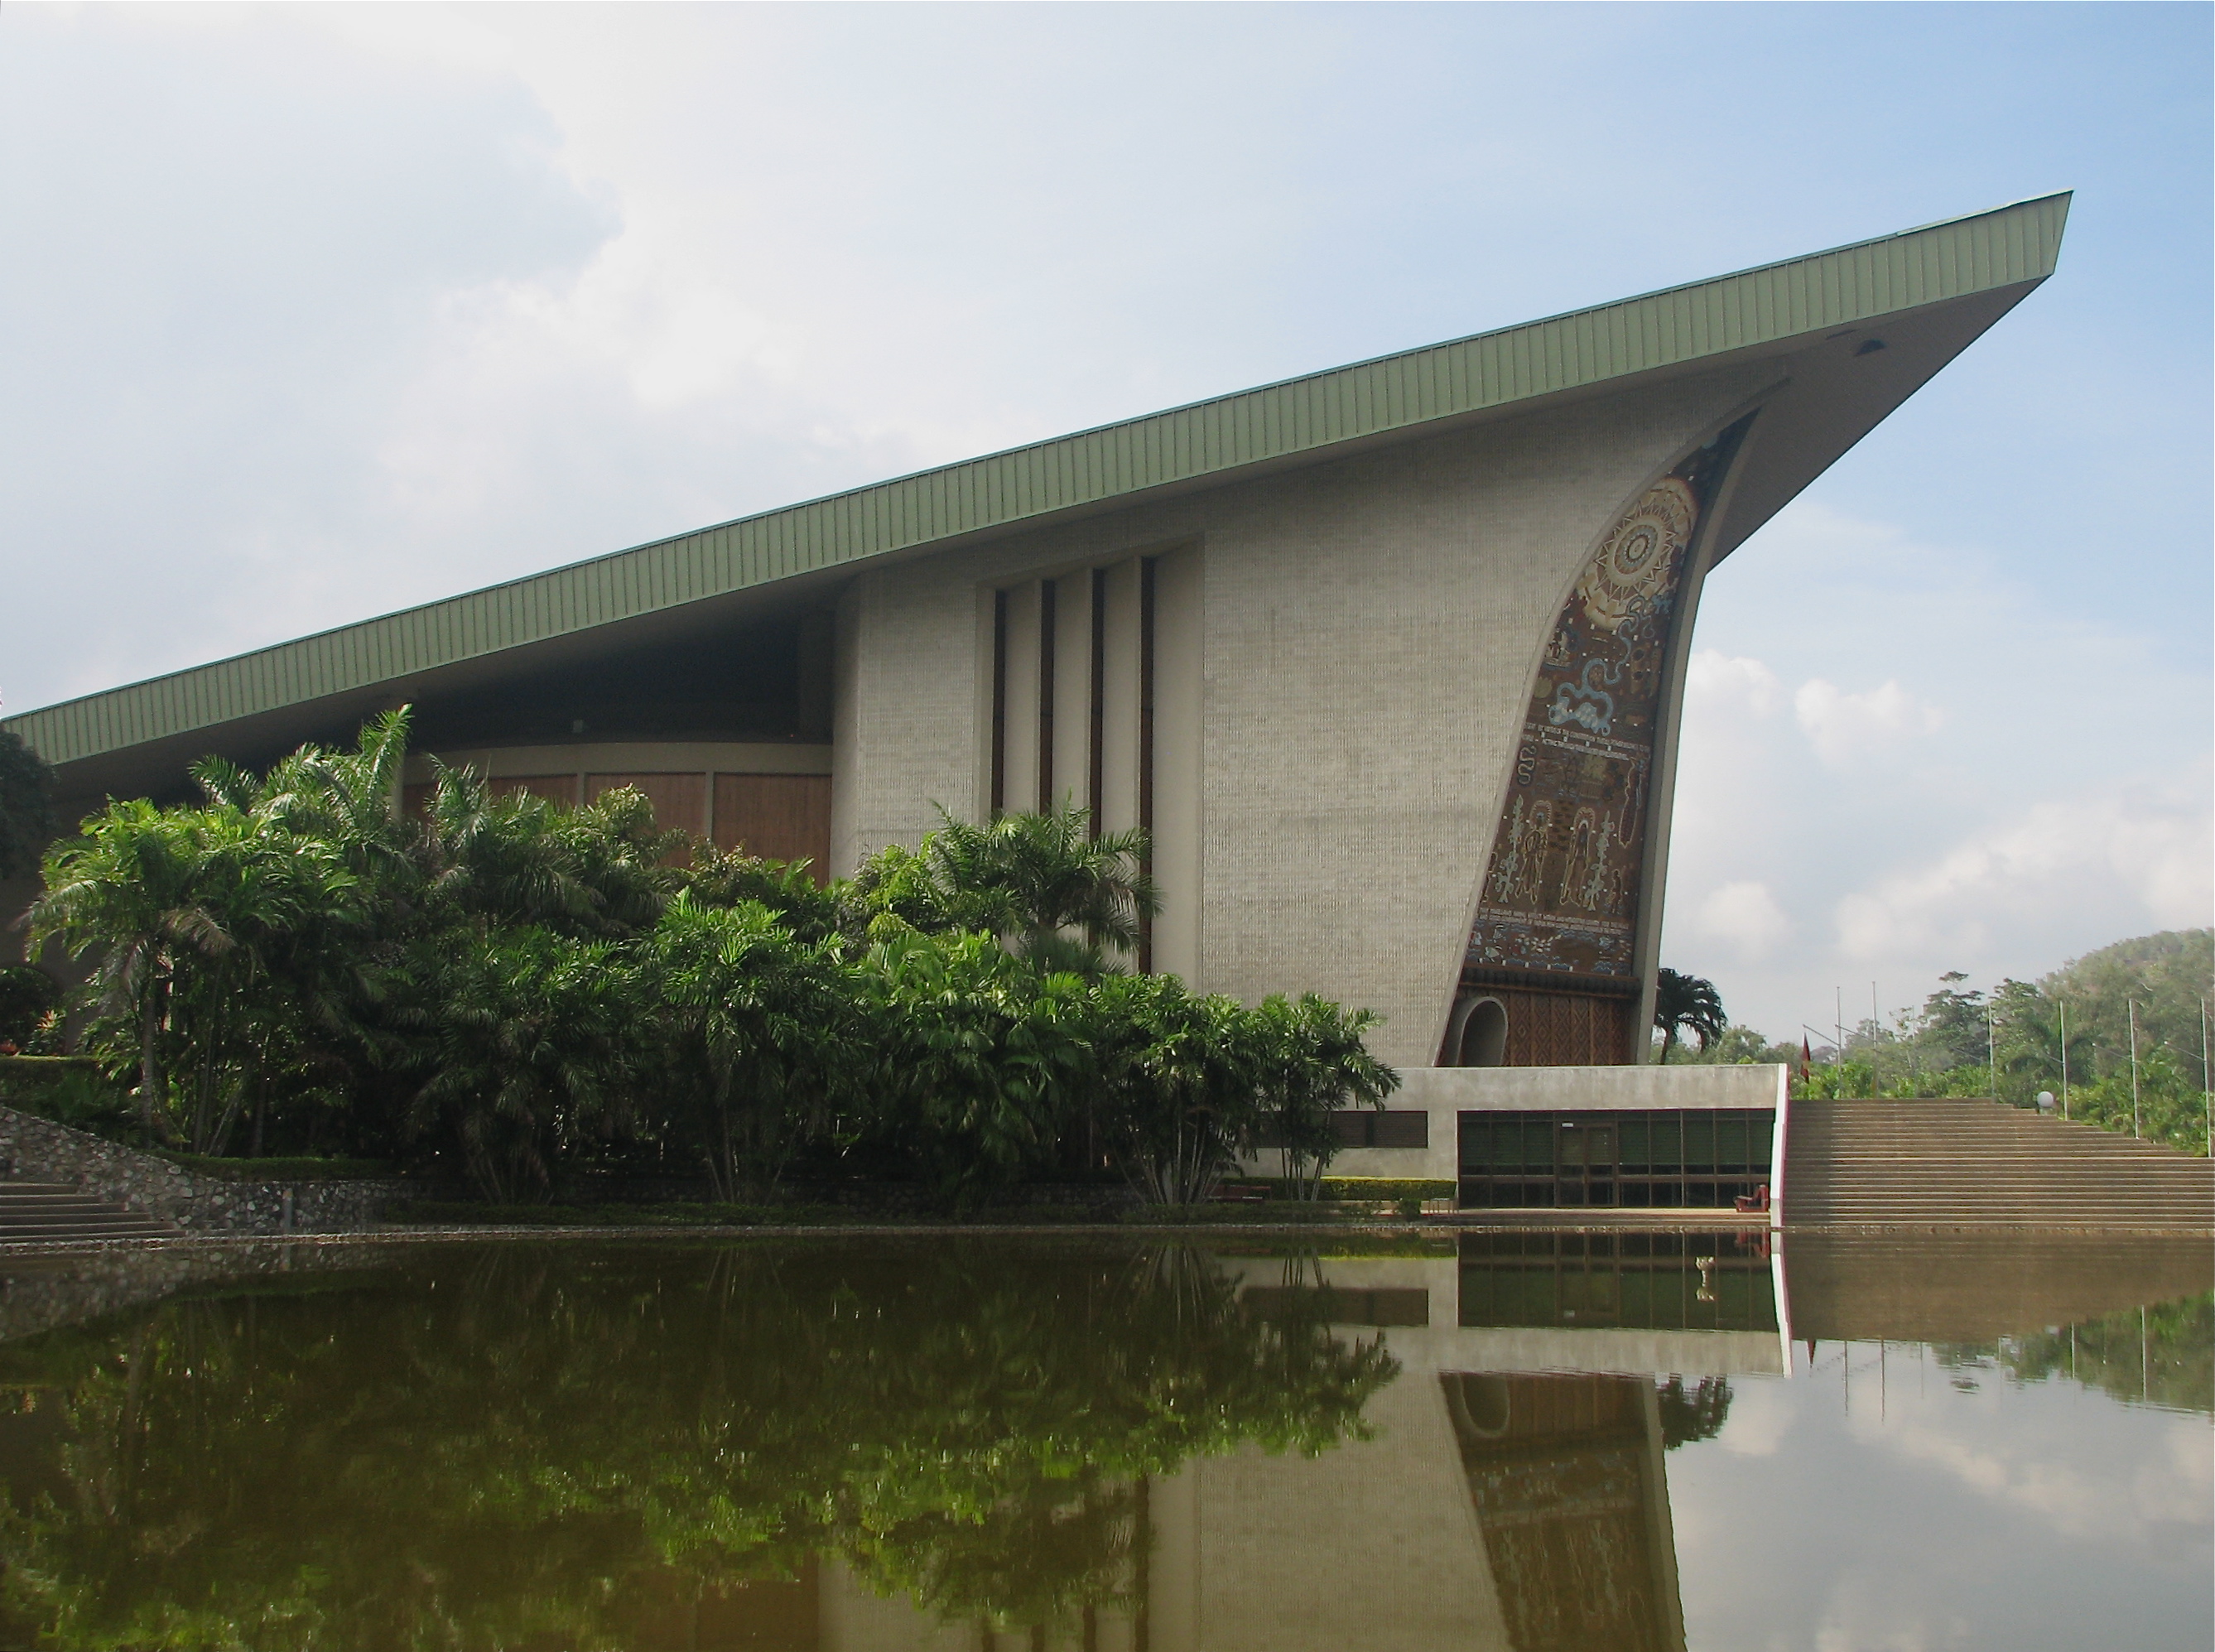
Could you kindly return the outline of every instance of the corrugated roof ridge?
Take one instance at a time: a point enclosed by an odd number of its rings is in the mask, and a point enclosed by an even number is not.
[[[677,576],[674,584],[703,587],[670,601],[621,603],[627,613],[641,613],[956,533],[972,532],[1133,491],[1471,410],[1512,403],[1554,380],[1561,389],[1621,377],[1729,347],[1717,338],[1745,331],[1743,321],[1693,315],[1675,324],[1633,329],[1618,323],[1638,305],[1704,291],[1730,307],[1739,286],[1753,279],[2067,199],[2072,192],[2062,191],[1762,265],[1326,368],[950,462],[641,543],[168,672],[33,709],[0,724],[17,728],[34,721],[80,723],[74,712],[125,694],[143,699],[165,685],[259,661],[288,677],[297,673],[274,656],[291,654],[298,675],[322,677],[326,667],[346,668],[329,645],[339,637],[401,630],[374,646],[390,678],[607,622],[582,619],[577,610],[600,607],[592,591],[568,587],[586,570],[612,567],[666,548],[705,545],[712,535],[724,537],[706,560],[721,565],[715,575],[702,580]],[[477,605],[502,593],[533,586],[555,600],[531,635],[504,640],[473,636],[459,649],[438,647],[432,617],[445,610],[473,631],[463,605]],[[1329,407],[1296,403],[1285,419],[1253,421],[1273,427],[1258,444],[1215,428],[1189,429],[1193,419],[1216,410],[1245,424],[1240,415],[1267,409],[1261,399],[1304,388],[1353,392]],[[1119,485],[1101,492],[1097,476],[1070,475],[1078,444],[1108,436],[1140,440],[1144,454],[1116,454],[1090,470],[1113,470]],[[1610,342],[1572,338],[1538,364],[1508,347],[1519,339],[1536,342],[1568,322],[1609,330]],[[846,518],[837,537],[862,543],[846,556],[825,556],[811,531],[774,532],[836,513]],[[1434,360],[1456,367],[1413,392],[1390,381],[1367,387],[1364,380],[1378,370],[1410,363],[1420,371]],[[901,507],[892,497],[894,490],[936,482],[941,496]],[[991,469],[1030,458],[1047,473],[992,477]],[[285,703],[343,690],[328,682],[318,690],[298,683]],[[1917,297],[1881,305],[1894,310],[1928,301],[1923,284],[1910,278]],[[1487,353],[1490,359],[1474,362],[1474,373],[1457,370],[1471,352]],[[746,545],[742,531],[771,532],[770,543]],[[230,719],[203,715],[169,733]],[[1808,317],[1797,315],[1778,336],[1790,336]],[[138,705],[125,716],[141,723],[149,708]],[[1141,483],[1133,476],[1145,470],[1162,472]],[[1889,286],[1880,269],[1868,272],[1878,286]],[[784,572],[769,574],[763,563],[777,563]],[[138,742],[110,740],[100,750]],[[393,654],[416,656],[405,664],[390,659]],[[224,699],[243,685],[224,685]]]

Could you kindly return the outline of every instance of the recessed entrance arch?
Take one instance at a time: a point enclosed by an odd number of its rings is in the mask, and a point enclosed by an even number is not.
[[[1499,998],[1491,997],[1463,998],[1455,1007],[1445,1042],[1445,1065],[1458,1066],[1498,1066],[1505,1064],[1507,1033],[1506,1009]]]

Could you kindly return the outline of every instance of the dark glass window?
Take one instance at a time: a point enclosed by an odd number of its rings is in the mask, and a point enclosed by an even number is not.
[[[1686,1109],[1462,1114],[1458,1121],[1460,1203],[1463,1207],[1586,1207],[1727,1208],[1770,1179],[1774,1114],[1770,1109]]]
[[[1470,1233],[1460,1237],[1458,1323],[1470,1327],[1603,1326],[1655,1330],[1730,1330],[1774,1332],[1778,1325],[1764,1235],[1669,1232],[1651,1234]]]
[[[1335,1112],[1332,1116],[1341,1148],[1427,1149],[1429,1145],[1428,1113],[1421,1110],[1396,1110],[1352,1109]]]

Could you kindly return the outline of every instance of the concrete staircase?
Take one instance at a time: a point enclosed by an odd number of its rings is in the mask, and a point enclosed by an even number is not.
[[[115,1201],[85,1194],[71,1183],[19,1181],[0,1182],[0,1244],[34,1242],[68,1243],[99,1239],[147,1237],[176,1234],[175,1226]]]
[[[1797,1101],[1790,1106],[1782,1217],[1785,1225],[1985,1225],[2068,1229],[2215,1230],[2215,1165],[2175,1150],[1984,1099]]]

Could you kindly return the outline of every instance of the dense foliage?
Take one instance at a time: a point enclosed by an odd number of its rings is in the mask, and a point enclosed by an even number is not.
[[[2017,1384],[2064,1379],[2106,1391],[2117,1398],[2204,1413],[2215,1412],[2215,1297],[2201,1294],[1984,1344],[1946,1344],[1935,1349],[1940,1364],[1964,1372],[1992,1371]]]
[[[1949,971],[1918,1009],[1899,1010],[1887,1021],[1872,1016],[1844,1030],[1843,1050],[1807,1035],[1811,1059],[1796,1091],[1813,1096],[1987,1096],[2028,1107],[2042,1090],[2065,1102],[2071,1118],[2201,1153],[2207,1150],[2208,1103],[2202,1004],[2215,998],[2215,930],[2168,931],[2118,943],[2073,961],[2034,983],[2005,979],[1990,993],[1965,987],[1966,975]],[[1798,1039],[1773,1043],[1752,1028],[1730,1024],[1696,1053],[1678,1048],[1677,1061],[1782,1062],[1798,1071],[1803,1057]],[[2137,1059],[2133,1101],[2133,1035]]]
[[[1241,1300],[1235,1274],[1183,1248],[1013,1247],[999,1244],[656,1247],[619,1250],[519,1246],[424,1252],[364,1272],[365,1252],[326,1263],[355,1270],[253,1280],[34,1340],[0,1356],[10,1474],[0,1493],[0,1624],[64,1648],[611,1647],[689,1643],[655,1631],[658,1606],[707,1600],[773,1607],[781,1579],[812,1588],[812,1565],[835,1557],[861,1587],[966,1624],[1071,1628],[1088,1607],[1144,1618],[1150,1489],[1188,1462],[1245,1446],[1315,1454],[1363,1433],[1362,1407],[1398,1370],[1381,1342],[1332,1336],[1325,1291],[1273,1291],[1264,1310]]]
[[[803,868],[759,861],[658,830],[644,798],[622,790],[574,811],[526,795],[496,795],[470,771],[440,770],[425,818],[396,808],[408,720],[397,712],[371,725],[353,752],[304,748],[260,777],[210,761],[194,771],[203,798],[189,807],[117,801],[47,854],[30,933],[89,967],[83,1045],[134,1084],[137,1133],[199,1154],[324,1153],[428,1164],[464,1174],[493,1200],[545,1198],[564,1172],[586,1164],[707,1176],[718,1198],[758,1197],[792,1172],[917,1176],[964,1204],[1027,1178],[1120,1172],[1156,1201],[1204,1200],[1236,1154],[1270,1140],[1310,1185],[1333,1151],[1332,1109],[1380,1102],[1398,1082],[1363,1046],[1373,1017],[1309,997],[1254,1008],[1111,967],[1157,906],[1137,834],[1091,838],[1082,809],[968,826],[949,820],[916,849],[887,848],[849,880],[820,887]]]
[[[58,1005],[59,990],[51,975],[28,964],[0,965],[0,1053],[9,1053],[34,1038]]]
[[[12,878],[32,871],[52,829],[52,772],[16,734],[0,728],[0,879]]]

